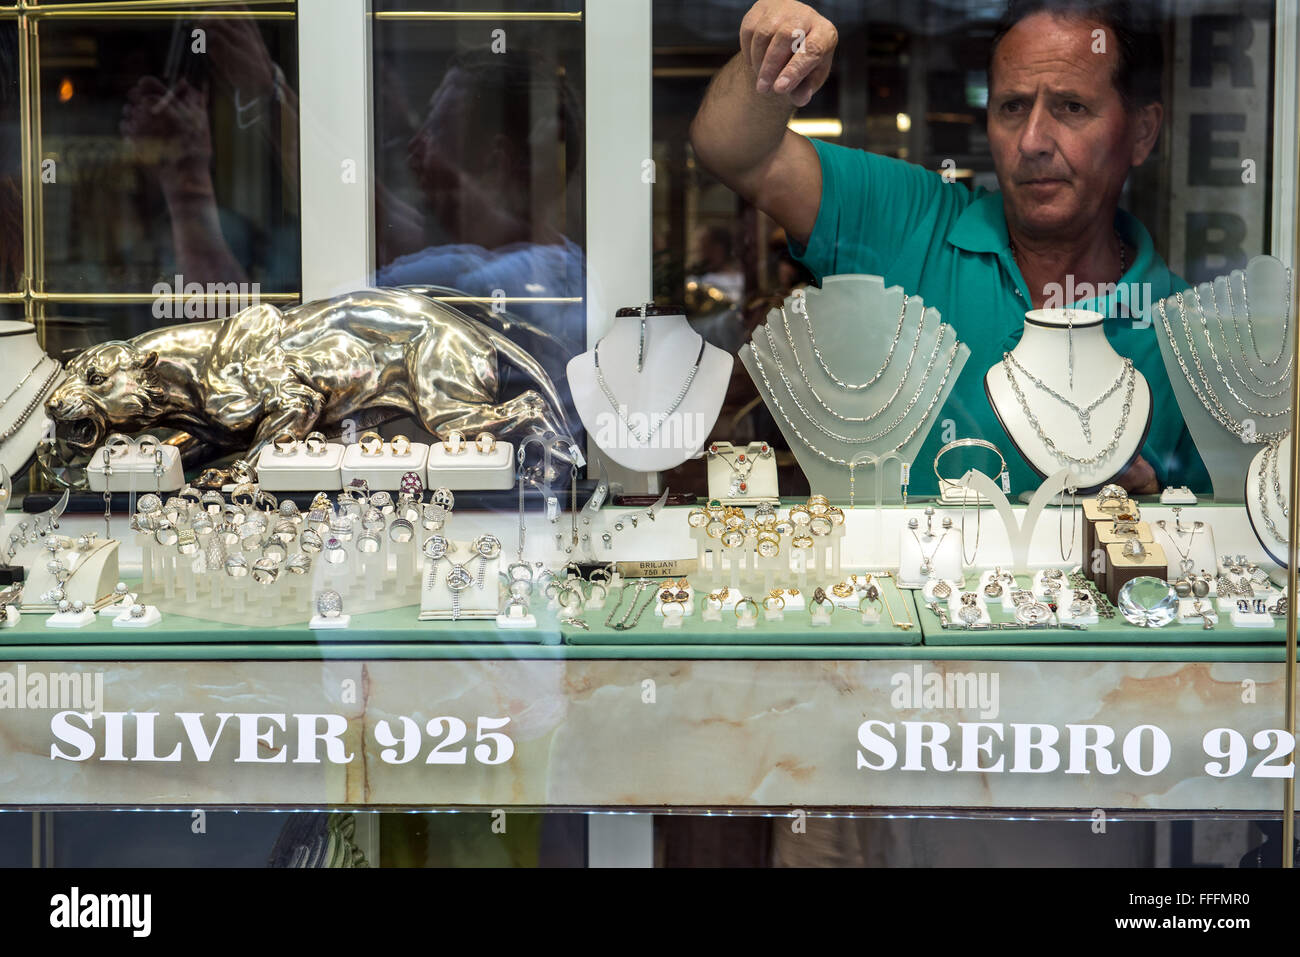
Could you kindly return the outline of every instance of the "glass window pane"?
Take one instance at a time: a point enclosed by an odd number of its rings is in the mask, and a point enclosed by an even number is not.
[[[585,248],[583,124],[584,53],[582,21],[453,19],[379,20],[374,23],[377,275],[379,285],[423,285],[474,297],[506,297],[510,312],[540,328],[548,344],[526,343],[557,383],[564,383],[564,364],[585,340]],[[553,9],[580,10],[580,4],[497,4],[494,8],[522,12]],[[400,4],[380,3],[377,14],[405,8]],[[460,4],[456,12],[477,9],[473,4]]]
[[[296,30],[293,18],[271,19],[224,15],[198,17],[148,17],[47,18],[39,20],[40,96],[40,156],[54,162],[41,192],[43,236],[43,289],[52,292],[150,292],[159,281],[173,286],[179,273],[185,282],[258,284],[261,292],[295,291],[300,283]]]

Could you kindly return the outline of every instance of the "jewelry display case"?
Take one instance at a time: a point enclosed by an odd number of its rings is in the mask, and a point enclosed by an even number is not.
[[[1048,224],[1064,180],[1003,176],[1020,148],[1019,103],[955,39],[1014,56],[1042,9],[1002,25],[968,3],[940,31],[924,13],[764,0],[778,16],[838,25],[838,48],[805,103],[766,88],[737,40],[749,4],[663,0],[546,0],[427,9],[411,0],[248,0],[202,8],[169,0],[0,5],[0,192],[13,256],[0,256],[0,763],[4,808],[63,821],[107,809],[239,809],[251,813],[271,863],[717,863],[693,829],[734,814],[745,863],[915,863],[927,821],[959,817],[969,833],[1028,814],[1061,826],[1032,848],[1013,840],[982,863],[1067,863],[1170,864],[1169,822],[1195,819],[1252,852],[1253,820],[1282,825],[1268,852],[1291,864],[1295,798],[1269,777],[1295,728],[1296,260],[1297,19],[1286,3],[1233,11],[1207,0],[1142,21],[1166,56],[1103,75],[1078,105],[1112,104],[1138,146],[1123,169],[1104,167],[1099,127],[1052,118],[1058,169],[1078,167],[1069,193],[1105,199]],[[1201,163],[1201,95],[1186,69],[1220,87],[1204,30],[1214,16],[1250,24],[1249,61],[1274,110],[1216,88],[1215,110],[1246,112],[1239,151],[1256,165],[1248,191],[1232,163]],[[435,854],[420,828],[457,833],[447,812],[538,817],[498,846]],[[1065,833],[1100,809],[1138,823],[1146,843],[1080,852]],[[832,853],[792,844],[786,818],[810,811]],[[744,162],[739,115],[763,124],[771,162]],[[867,43],[889,24],[909,39],[907,57]],[[103,859],[136,859],[106,838]]]

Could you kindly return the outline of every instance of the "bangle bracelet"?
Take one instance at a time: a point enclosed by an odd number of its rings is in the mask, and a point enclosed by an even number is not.
[[[956,449],[976,447],[988,450],[998,456],[1000,464],[999,475],[1006,471],[1005,459],[999,449],[992,443],[986,440],[978,438],[963,438],[952,441],[941,447],[935,456],[933,463],[934,472],[938,481],[940,492],[946,486],[950,487],[959,485],[955,479],[945,479],[939,472],[939,461],[947,453]]]

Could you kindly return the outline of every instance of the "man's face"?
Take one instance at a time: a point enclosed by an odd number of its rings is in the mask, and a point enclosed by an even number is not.
[[[1104,32],[1104,52],[1094,52],[1094,30],[1102,29],[1099,24],[1040,13],[1022,19],[1001,40],[993,62],[987,132],[1009,222],[1024,234],[1040,237],[1073,236],[1101,216],[1111,216],[1130,166],[1143,160],[1150,146],[1136,147],[1132,121],[1112,80],[1119,57],[1113,33]]]

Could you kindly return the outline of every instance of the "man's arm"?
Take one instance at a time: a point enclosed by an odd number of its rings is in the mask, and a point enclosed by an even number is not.
[[[805,4],[793,0],[758,0],[742,21],[739,52],[714,79],[691,126],[691,141],[700,162],[730,188],[774,218],[798,244],[807,243],[815,225],[821,198],[821,167],[816,151],[806,138],[786,128],[795,107],[805,105],[828,77],[837,36],[833,25]]]

